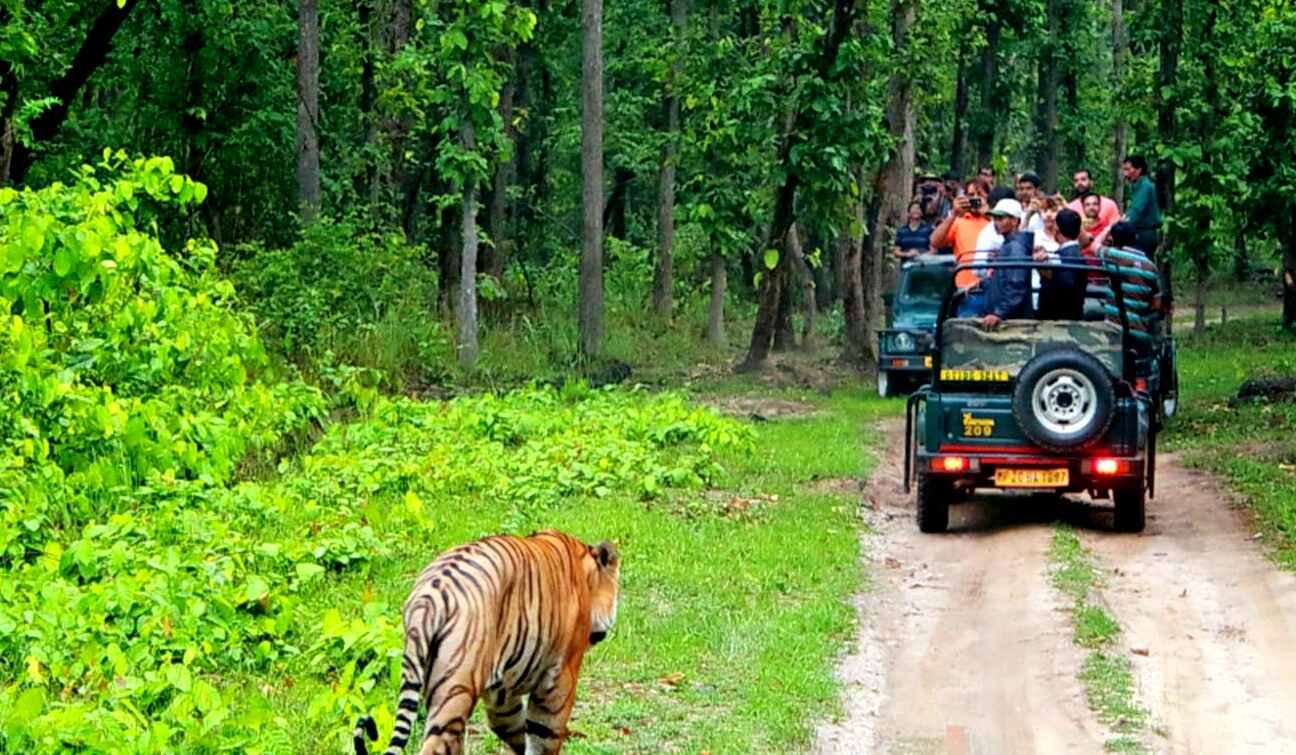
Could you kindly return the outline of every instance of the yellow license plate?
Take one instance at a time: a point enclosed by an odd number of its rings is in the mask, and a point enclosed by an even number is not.
[[[924,359],[924,367],[928,368],[932,367],[932,357],[927,355]]]
[[[1069,469],[1008,469],[1002,468],[996,470],[994,480],[996,487],[1046,488],[1053,487],[1064,487],[1069,485]]]

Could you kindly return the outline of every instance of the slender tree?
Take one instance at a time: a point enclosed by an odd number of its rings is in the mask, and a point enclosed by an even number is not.
[[[319,135],[319,79],[320,75],[319,58],[320,34],[318,0],[299,0],[298,11],[299,39],[297,66],[297,179],[300,210],[303,220],[310,221],[318,215],[321,204],[320,148]]]
[[[793,126],[781,146],[777,163],[784,176],[775,193],[769,231],[761,248],[760,259],[769,260],[768,249],[781,247],[786,233],[796,219],[796,196],[803,179],[794,158],[801,147],[805,135],[812,132],[812,112],[802,103],[793,103]],[[780,308],[790,274],[791,263],[788,254],[776,254],[773,265],[766,263],[759,288],[759,303],[747,354],[739,370],[759,369],[766,361],[777,328]],[[814,56],[810,74],[820,81],[827,81],[855,19],[856,0],[835,0],[831,24]]]
[[[1112,0],[1112,89],[1115,93],[1114,100],[1113,146],[1112,165],[1112,197],[1117,204],[1123,206],[1124,202],[1124,182],[1121,170],[1127,147],[1127,126],[1126,106],[1124,99],[1125,85],[1124,76],[1129,47],[1124,16],[1125,12],[1123,0]]]
[[[673,299],[674,278],[673,271],[673,251],[675,235],[675,195],[676,167],[679,151],[680,127],[680,104],[679,89],[683,72],[684,46],[687,36],[687,0],[669,0],[673,34],[671,70],[665,105],[666,117],[666,132],[662,147],[659,177],[658,250],[654,277],[653,306],[658,316],[670,318],[674,306]]]
[[[1057,191],[1059,149],[1060,145],[1058,92],[1061,79],[1059,69],[1059,47],[1063,0],[1047,0],[1046,5],[1047,38],[1039,45],[1038,62],[1038,106],[1036,122],[1038,130],[1036,166],[1044,191],[1051,192]]]
[[[720,348],[727,345],[724,317],[724,308],[727,285],[727,263],[724,254],[713,248],[710,255],[710,282],[711,286],[708,315],[707,336],[708,343],[714,347]]]
[[[583,217],[579,316],[580,350],[584,358],[595,358],[601,353],[604,337],[603,226],[603,139],[604,123],[603,100],[603,0],[582,0],[582,147],[581,152]]]
[[[469,370],[474,369],[479,355],[477,314],[477,290],[476,286],[478,251],[478,239],[476,217],[476,176],[472,170],[465,170],[462,184],[462,243],[459,305],[458,309],[459,329],[458,357],[460,365]],[[461,126],[461,147],[467,154],[476,150],[475,131],[471,117],[464,116]]]
[[[877,207],[862,264],[863,294],[862,309],[863,340],[873,361],[877,356],[877,340],[869,336],[883,325],[884,315],[881,296],[884,260],[890,245],[887,229],[899,226],[903,221],[909,199],[913,194],[914,154],[914,80],[907,60],[910,54],[909,35],[915,19],[914,0],[892,0],[892,35],[896,59],[899,63],[892,71],[888,87],[888,102],[886,112],[886,127],[893,140],[893,147],[874,180],[874,195]]]
[[[489,229],[492,247],[484,257],[482,269],[497,279],[501,277],[507,260],[510,255],[513,241],[511,237],[509,189],[517,174],[518,151],[516,147],[518,139],[518,131],[515,124],[515,100],[518,88],[519,72],[515,70],[518,58],[516,49],[510,48],[505,55],[510,75],[500,94],[498,109],[506,141],[515,146],[506,158],[501,160],[495,170],[489,210]]]

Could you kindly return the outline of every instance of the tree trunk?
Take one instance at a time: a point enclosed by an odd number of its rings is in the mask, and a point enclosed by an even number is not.
[[[116,0],[100,0],[102,9],[91,25],[66,71],[50,84],[47,96],[55,99],[54,103],[29,122],[31,142],[26,144],[17,141],[12,132],[13,123],[8,119],[2,124],[5,129],[4,137],[8,147],[6,158],[8,162],[7,176],[0,177],[16,185],[22,184],[35,158],[32,147],[47,143],[55,137],[69,116],[71,104],[91,76],[107,59],[114,37],[137,3],[137,0],[126,0],[121,4]],[[6,89],[12,88],[13,97],[6,101],[5,108],[11,111],[17,100],[17,86],[16,73],[10,71],[10,81],[0,80]]]
[[[678,93],[683,74],[684,47],[687,31],[687,0],[670,0],[670,11],[674,36],[673,57],[666,101],[667,131],[662,149],[659,178],[658,237],[659,241],[652,298],[654,311],[661,317],[670,318],[673,311],[673,250],[675,235],[675,173],[679,150],[680,128],[680,101]]]
[[[1041,46],[1038,63],[1038,113],[1036,121],[1038,129],[1036,169],[1041,179],[1043,191],[1053,193],[1057,190],[1059,134],[1058,99],[1059,77],[1057,56],[1059,35],[1061,0],[1048,0],[1046,7],[1048,31],[1047,42]]]
[[[914,149],[913,83],[907,67],[899,66],[891,74],[886,119],[888,131],[894,140],[894,147],[875,180],[873,196],[876,210],[871,216],[866,250],[862,265],[864,343],[869,356],[876,361],[878,355],[876,339],[869,337],[885,323],[885,312],[881,296],[883,271],[889,246],[887,229],[897,227],[904,221],[908,200],[913,195]],[[914,21],[914,7],[912,3],[892,0],[893,37],[898,56],[902,59],[907,53],[909,31]]]
[[[1067,112],[1070,122],[1074,124],[1084,117],[1081,111],[1079,88],[1079,73],[1073,65],[1068,65],[1063,76],[1066,95]],[[1070,166],[1074,169],[1088,164],[1087,147],[1084,132],[1073,126],[1067,131],[1066,154],[1070,161]],[[1059,182],[1066,183],[1066,175],[1059,175]],[[1062,191],[1060,185],[1057,190]]]
[[[364,50],[361,60],[359,111],[362,125],[365,131],[364,146],[364,171],[357,179],[356,188],[358,196],[367,197],[370,207],[377,207],[379,199],[379,190],[377,156],[378,131],[375,112],[377,98],[376,63],[381,47],[379,42],[378,25],[375,19],[375,10],[378,0],[360,0],[357,4],[357,18],[361,37],[358,43]]]
[[[1157,121],[1158,139],[1167,144],[1177,144],[1178,134],[1175,111],[1180,99],[1173,93],[1177,82],[1178,63],[1183,31],[1182,0],[1163,0],[1161,8],[1157,92],[1158,114]],[[1155,177],[1160,207],[1164,218],[1169,219],[1175,208],[1175,165],[1166,157],[1160,161]],[[1166,309],[1173,313],[1174,297],[1172,255],[1165,253],[1176,240],[1172,225],[1163,226],[1161,247],[1157,256],[1166,285],[1164,297]]]
[[[863,365],[870,350],[870,334],[865,313],[862,260],[864,245],[865,214],[862,198],[853,201],[855,225],[860,231],[853,235],[842,234],[837,241],[839,255],[842,259],[841,291],[844,327],[844,341],[843,360],[850,364]],[[864,190],[862,176],[857,176],[861,197]]]
[[[460,249],[463,236],[455,233],[458,226],[454,205],[447,204],[440,209],[439,233],[435,238],[439,239],[438,262],[438,294],[439,304],[443,314],[448,319],[453,319],[457,308],[461,274]],[[451,187],[443,186],[440,191],[449,191]]]
[[[727,266],[725,256],[714,250],[710,254],[711,273],[711,290],[707,332],[707,340],[710,345],[717,348],[724,348],[727,344],[724,317],[724,307],[727,284]]]
[[[1190,254],[1194,262],[1197,292],[1194,332],[1202,332],[1205,327],[1205,297],[1210,274],[1213,244],[1211,229],[1213,214],[1204,207],[1191,207],[1194,229]],[[1219,110],[1219,91],[1217,86],[1207,86],[1204,95],[1204,105],[1198,113],[1198,136],[1204,163],[1189,174],[1198,194],[1205,197],[1216,194],[1214,162],[1216,151],[1214,140],[1216,114]],[[1206,82],[1215,82],[1215,60],[1217,53],[1213,45],[1218,8],[1210,4],[1200,30],[1202,49],[1203,77]]]
[[[604,298],[602,253],[603,241],[603,63],[602,44],[603,0],[582,0],[583,57],[582,66],[582,116],[583,242],[580,278],[579,334],[581,355],[588,359],[597,357],[601,353],[604,337]]]
[[[484,255],[480,269],[484,270],[497,279],[501,277],[507,260],[511,252],[512,244],[508,191],[516,175],[518,155],[517,144],[518,132],[514,124],[514,104],[518,80],[517,71],[513,70],[500,93],[499,108],[505,139],[516,145],[509,159],[501,160],[495,171],[488,217],[491,245]],[[514,69],[517,55],[515,50],[510,50],[507,54],[510,69]]]
[[[1282,277],[1283,291],[1283,313],[1282,318],[1283,326],[1288,329],[1296,329],[1296,204],[1289,199],[1287,226],[1284,242],[1283,271]]]
[[[789,268],[787,254],[781,254],[773,270],[764,269],[759,290],[758,307],[747,355],[739,369],[744,371],[758,369],[765,363],[777,323],[778,312]],[[791,159],[792,150],[798,146],[803,135],[810,132],[810,113],[799,108],[794,111],[793,127],[787,135],[780,150],[778,165],[785,170],[784,180],[776,191],[768,241],[770,246],[777,249],[795,218],[795,200],[800,178]],[[815,62],[815,70],[820,79],[827,79],[840,50],[855,20],[856,0],[835,0],[832,24]],[[758,252],[762,258],[766,247],[762,247]]]
[[[300,209],[303,221],[309,222],[317,217],[321,205],[319,128],[319,52],[320,36],[318,0],[299,0],[299,29],[300,37],[297,67],[297,179]]]
[[[1128,56],[1128,40],[1125,29],[1123,0],[1112,0],[1112,26],[1113,48],[1112,87],[1115,94],[1113,101],[1115,106],[1113,136],[1112,189],[1112,196],[1118,206],[1124,207],[1124,180],[1122,174],[1122,166],[1126,151],[1127,135],[1127,123],[1124,102],[1124,77],[1125,61]]]
[[[1251,265],[1249,254],[1247,227],[1244,223],[1239,223],[1235,231],[1234,238],[1233,269],[1234,280],[1240,283],[1246,281],[1251,271]]]
[[[16,143],[15,139],[13,119],[19,94],[17,76],[8,60],[0,60],[0,97],[3,97],[3,104],[0,104],[0,187],[9,182]]]
[[[1002,23],[997,16],[991,16],[987,21],[986,33],[987,45],[982,51],[981,69],[982,75],[980,98],[980,107],[975,124],[978,168],[992,163],[997,125],[1003,115],[998,112],[998,62],[997,57],[1002,29]]]
[[[388,157],[382,171],[382,183],[385,187],[378,190],[390,196],[407,196],[418,188],[409,186],[417,179],[417,174],[411,174],[406,164],[406,138],[411,128],[410,116],[404,115],[397,117],[383,112],[379,122],[380,142],[386,149]],[[380,33],[383,49],[389,59],[398,54],[410,40],[413,13],[412,0],[383,0],[386,12]],[[412,238],[412,224],[405,223],[407,239]]]
[[[478,355],[477,301],[476,284],[478,244],[476,217],[476,177],[471,170],[465,172],[463,185],[461,226],[462,232],[462,243],[459,306],[458,310],[459,328],[458,358],[462,368],[474,370]],[[472,122],[465,116],[461,129],[462,148],[469,153],[475,149],[475,131]]]
[[[625,240],[627,233],[627,201],[628,189],[635,175],[626,167],[617,167],[614,172],[613,181],[613,188],[604,208],[602,218],[602,224],[606,231],[607,236],[621,240]]]
[[[968,175],[979,170],[982,165],[972,166],[964,165],[967,148],[967,126],[966,122],[968,106],[968,72],[966,64],[961,58],[956,73],[957,80],[954,104],[953,127],[950,162],[950,169]]]
[[[798,227],[794,225],[787,236],[787,249],[792,258],[794,268],[801,281],[802,293],[802,307],[803,317],[801,343],[802,350],[809,352],[814,350],[813,336],[815,319],[817,312],[816,284],[813,271],[805,257]]]
[[[182,6],[186,17],[182,24],[184,31],[181,44],[181,50],[185,64],[184,106],[180,114],[180,121],[183,138],[181,170],[195,181],[203,181],[202,150],[200,142],[205,123],[204,119],[197,114],[204,101],[203,85],[207,78],[202,67],[202,52],[206,45],[205,27],[202,22],[201,4],[196,0],[185,0]],[[186,236],[193,236],[193,221],[197,208],[190,206],[186,212]]]
[[[785,236],[785,242],[782,256],[787,257],[789,266],[785,272],[779,304],[777,311],[772,348],[773,353],[784,353],[793,349],[796,345],[796,339],[792,319],[793,291],[791,280],[792,276],[796,271],[791,255],[787,249],[792,232],[791,228]]]
[[[1206,300],[1209,276],[1209,266],[1204,264],[1200,257],[1195,266],[1196,299],[1195,303],[1194,332],[1199,333],[1203,332],[1205,328],[1205,322]]]

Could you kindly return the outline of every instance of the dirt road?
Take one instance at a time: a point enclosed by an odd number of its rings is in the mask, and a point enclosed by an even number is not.
[[[913,499],[901,491],[901,425],[887,423],[887,453],[866,491],[875,531],[865,544],[874,586],[857,600],[862,630],[856,651],[842,661],[839,672],[847,687],[846,719],[819,730],[814,752],[911,754],[1100,753],[1109,734],[1088,709],[1076,675],[1084,653],[1073,644],[1069,611],[1049,581],[1047,555],[1054,521],[1067,521],[1078,527],[1108,574],[1103,596],[1125,631],[1123,647],[1148,651],[1132,657],[1140,687],[1140,701],[1151,711],[1156,731],[1145,738],[1153,752],[1190,753],[1296,752],[1296,579],[1275,569],[1257,551],[1243,513],[1231,508],[1211,481],[1164,457],[1160,466],[1160,495],[1149,504],[1150,524],[1143,537],[1110,533],[1111,511],[1080,498],[1059,503],[1026,498],[979,497],[953,508],[949,535],[920,535],[913,520]]]

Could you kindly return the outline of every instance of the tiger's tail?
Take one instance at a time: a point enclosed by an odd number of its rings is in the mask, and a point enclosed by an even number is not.
[[[416,719],[425,684],[425,676],[432,669],[437,653],[437,642],[433,627],[427,625],[428,611],[418,610],[421,631],[408,632],[402,664],[402,684],[397,700],[397,708],[393,732],[384,755],[400,755],[410,738]],[[357,722],[353,735],[356,755],[370,755],[365,740],[378,741],[377,724],[371,716],[363,715]],[[426,609],[427,603],[420,607]]]
[[[367,741],[376,741],[378,737],[378,732],[376,723],[372,716],[366,715],[362,715],[357,721],[353,735],[353,741],[357,755],[368,755]]]

